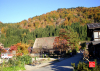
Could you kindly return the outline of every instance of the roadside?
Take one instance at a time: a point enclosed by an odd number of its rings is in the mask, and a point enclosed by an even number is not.
[[[72,71],[73,70],[73,66],[72,68],[71,63],[75,63],[76,66],[82,58],[82,53],[76,53],[78,54],[74,56],[66,59],[62,58],[64,59],[60,59],[60,62],[56,62],[52,63],[52,62],[42,64],[39,66],[31,66],[25,65],[25,69],[26,68],[28,69],[23,71]],[[44,66],[45,66],[45,67],[44,68]]]
[[[30,65],[25,65],[25,69],[27,70],[24,71],[27,71],[40,68],[43,67],[56,63],[61,61],[65,59],[66,58],[60,58],[58,61],[57,58],[50,58],[50,61],[46,61],[43,63],[39,65],[34,66]],[[43,59],[48,59],[46,58],[41,58],[38,60]],[[32,62],[34,59],[33,57]]]

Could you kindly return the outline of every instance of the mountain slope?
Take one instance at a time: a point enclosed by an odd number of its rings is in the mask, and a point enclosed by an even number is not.
[[[54,26],[63,24],[66,25],[71,25],[71,24],[76,22],[80,22],[82,26],[83,25],[89,23],[96,23],[100,22],[100,6],[96,7],[94,7],[88,8],[84,7],[80,7],[65,9],[67,8],[61,8],[56,11],[52,11],[42,15],[33,17],[34,18],[29,18],[28,20],[24,20],[18,23],[13,24],[9,24],[13,26],[17,24],[17,27],[21,29],[21,28],[24,29],[29,29],[31,31],[37,28],[41,28],[40,27],[44,28],[48,25],[50,25]]]

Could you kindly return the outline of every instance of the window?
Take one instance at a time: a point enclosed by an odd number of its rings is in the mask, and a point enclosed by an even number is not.
[[[94,32],[94,38],[98,38],[98,32]]]
[[[94,41],[99,41],[100,39],[100,32],[99,31],[95,31],[94,34]]]

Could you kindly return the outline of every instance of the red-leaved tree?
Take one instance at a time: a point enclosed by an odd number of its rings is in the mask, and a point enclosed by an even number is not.
[[[69,27],[66,29],[60,29],[59,36],[60,37],[56,37],[53,44],[54,46],[52,47],[56,50],[57,49],[66,50],[70,50],[77,49],[78,50],[80,46],[79,47],[79,43],[78,45],[79,41],[77,33],[73,32],[75,31]]]
[[[14,45],[10,47],[10,51],[14,51],[13,50],[17,51],[17,47],[18,46]]]
[[[56,37],[54,40],[53,46],[54,44],[53,48],[56,50],[61,50],[59,49],[65,50],[69,48],[66,44],[68,43],[66,39],[63,39],[59,37]]]

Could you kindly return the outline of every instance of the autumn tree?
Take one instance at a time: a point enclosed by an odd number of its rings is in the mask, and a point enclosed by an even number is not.
[[[79,41],[78,34],[75,32],[74,31],[71,27],[67,27],[66,29],[60,29],[59,36],[60,37],[55,38],[55,40],[53,44],[54,44],[54,49],[62,49],[66,50],[70,49],[71,50],[75,49],[78,50],[80,48],[79,43]]]
[[[7,51],[3,48],[5,47],[0,46],[0,55],[2,51],[3,52],[5,52]]]
[[[68,43],[66,39],[61,39],[60,37],[56,37],[53,44],[54,46],[52,47],[56,50],[63,50],[61,51],[68,49],[68,46],[65,45]]]
[[[14,51],[13,50],[17,51],[17,47],[18,46],[14,45],[10,47],[10,51]]]
[[[79,44],[79,36],[76,31],[75,33],[74,31],[70,26],[66,26],[68,27],[63,31],[65,31],[67,32],[63,34],[67,36],[63,38],[68,39],[66,40],[70,43],[67,45],[73,49],[74,47],[76,49],[77,47],[77,51],[79,47],[80,48],[78,44]],[[62,33],[62,32],[61,31],[61,33]]]
[[[27,53],[28,55],[28,49],[29,45],[22,43],[22,44],[18,46],[18,50],[17,53],[22,53],[26,55]]]
[[[30,47],[33,47],[34,41],[32,40],[28,40],[28,43]]]
[[[16,52],[17,57],[18,56],[24,54],[25,54],[25,55],[29,53],[28,49],[29,45],[22,43],[18,43],[13,45],[10,47],[10,51],[11,53],[14,49]]]

